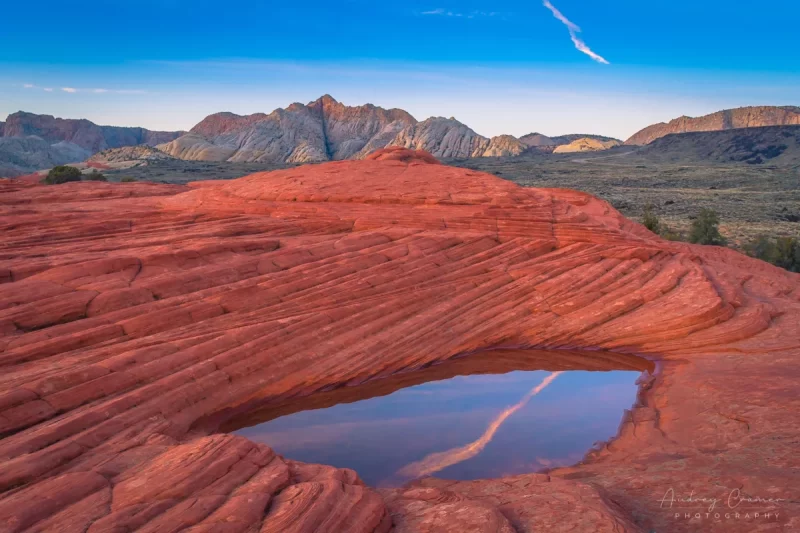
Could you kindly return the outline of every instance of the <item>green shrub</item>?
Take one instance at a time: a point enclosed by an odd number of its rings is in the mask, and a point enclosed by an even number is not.
[[[715,211],[704,207],[692,223],[689,238],[690,243],[709,245],[725,245],[726,241],[719,232],[719,217]]]
[[[101,181],[105,182],[108,181],[106,177],[101,173],[95,170],[91,173],[85,176],[85,179],[89,181]]]
[[[642,223],[647,229],[656,234],[660,234],[661,230],[661,225],[658,217],[653,211],[653,204],[648,203],[644,208]]]
[[[138,180],[137,179],[131,176],[125,176],[120,179],[120,181],[123,183],[128,183],[135,182]]]
[[[660,236],[664,239],[672,241],[685,241],[685,236],[681,232],[674,230],[665,224],[660,223]]]
[[[645,205],[641,223],[650,231],[659,235],[661,238],[672,241],[681,241],[685,240],[684,235],[677,231],[672,229],[668,225],[661,221],[655,213],[653,204],[649,203]]]
[[[781,237],[771,238],[765,235],[760,235],[757,240],[745,246],[745,250],[747,254],[793,272],[800,272],[800,243],[796,238],[790,237]]]
[[[54,184],[61,184],[71,182],[81,181],[81,171],[77,168],[69,166],[56,166],[50,170],[47,176],[43,181],[47,184],[53,185]]]

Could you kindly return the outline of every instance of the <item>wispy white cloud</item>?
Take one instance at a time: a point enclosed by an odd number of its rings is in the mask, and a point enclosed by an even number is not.
[[[481,453],[492,440],[499,429],[508,418],[526,405],[529,401],[552,383],[562,372],[558,371],[550,374],[539,384],[533,388],[517,403],[505,409],[492,420],[486,430],[478,439],[464,445],[441,452],[434,452],[420,460],[406,465],[397,472],[399,478],[405,480],[415,479],[424,476],[431,475],[443,469],[472,458]]]
[[[572,41],[576,49],[587,55],[599,63],[606,64],[610,64],[606,59],[592,51],[577,35],[582,30],[565,16],[548,0],[543,0],[543,5],[551,11],[555,17],[567,27]]]
[[[472,19],[478,17],[494,17],[501,14],[497,12],[477,11],[477,10],[469,12],[461,12],[449,10],[442,8],[438,8],[432,10],[420,12],[421,15],[432,16],[441,16]]]
[[[105,93],[130,95],[139,94],[147,94],[147,91],[135,89],[118,89],[96,88],[85,88],[65,87],[61,87],[60,91],[71,94],[80,93],[105,94]],[[54,88],[50,87],[41,87],[34,84],[27,83],[22,85],[21,86],[25,89],[32,89],[41,90],[45,92],[54,92]]]

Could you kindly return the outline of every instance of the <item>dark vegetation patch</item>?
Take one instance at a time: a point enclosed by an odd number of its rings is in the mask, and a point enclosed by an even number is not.
[[[42,180],[44,184],[53,185],[62,184],[64,183],[81,181],[82,177],[81,171],[77,168],[71,166],[61,165],[51,169],[46,177]]]

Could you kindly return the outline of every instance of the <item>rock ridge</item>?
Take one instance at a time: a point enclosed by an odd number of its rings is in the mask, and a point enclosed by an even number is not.
[[[723,110],[697,118],[684,116],[672,120],[668,123],[659,123],[646,127],[629,138],[624,144],[631,145],[645,145],[669,134],[693,132],[719,131],[733,129],[771,126],[800,125],[800,107],[792,106],[754,106]]]
[[[19,111],[8,116],[2,130],[2,137],[19,137],[36,136],[51,143],[66,142],[79,146],[92,154],[110,148],[115,148],[145,144],[153,146],[175,139],[185,132],[173,132],[153,131],[138,127],[99,126],[86,119],[65,119]]]
[[[188,134],[158,147],[174,157],[193,160],[288,163],[302,163],[364,158],[376,149],[394,146],[427,151],[438,158],[462,158],[492,156],[512,156],[521,154],[528,147],[512,136],[502,135],[490,139],[479,135],[453,118],[435,117],[419,122],[407,112],[400,109],[386,109],[370,104],[354,107],[343,105],[328,94],[308,104],[294,103],[284,109],[278,109],[269,114],[258,113],[242,117],[231,113],[220,113],[207,117],[191,130]]]

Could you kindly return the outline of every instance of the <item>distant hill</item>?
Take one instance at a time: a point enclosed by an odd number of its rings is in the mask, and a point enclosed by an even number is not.
[[[551,138],[557,146],[569,144],[577,140],[585,138],[603,142],[615,141],[622,144],[621,140],[616,138],[592,134],[566,134],[568,135],[555,136]]]
[[[563,153],[586,152],[603,151],[621,145],[620,141],[615,139],[604,141],[595,138],[581,137],[567,144],[563,144],[556,147],[553,153]]]
[[[666,135],[637,150],[631,157],[657,163],[687,163],[691,162],[728,163],[740,162],[751,164],[792,165],[800,164],[800,126],[768,126],[727,130],[711,132],[695,132]]]
[[[82,161],[90,155],[89,151],[77,145],[63,141],[52,144],[38,137],[30,136],[28,137],[20,137],[0,138],[0,176],[11,177],[27,174],[39,170],[71,162]]]
[[[794,106],[777,107],[773,106],[758,106],[725,110],[696,118],[684,116],[675,119],[667,123],[659,123],[646,127],[629,138],[625,143],[629,145],[645,145],[669,134],[695,132],[717,131],[768,126],[800,125],[800,107]]]
[[[524,144],[529,147],[546,147],[550,146],[554,147],[558,145],[552,138],[542,134],[538,133],[530,133],[519,138],[520,142]]]
[[[93,155],[86,162],[113,163],[119,162],[142,161],[151,161],[174,160],[175,158],[151,146],[145,145],[139,145],[135,146],[130,146],[108,149]]]
[[[152,146],[173,140],[185,132],[174,132],[152,131],[144,128],[132,127],[101,126],[85,119],[66,119],[20,111],[9,115],[5,122],[0,122],[0,176],[12,177],[60,164],[79,162],[93,154],[106,149],[146,144]]]
[[[531,149],[543,153],[566,153],[571,152],[603,150],[623,143],[620,140],[605,136],[588,134],[570,134],[552,137],[546,136],[539,133],[530,133],[519,138],[519,141]],[[579,143],[570,148],[563,148],[577,142]]]
[[[58,118],[48,115],[40,115],[21,111],[10,115],[3,124],[2,137],[18,137],[37,136],[51,143],[55,143],[65,141],[79,146],[93,153],[108,149],[142,144],[155,145],[175,139],[185,132],[174,132],[152,131],[144,128],[134,127],[101,126],[85,119],[66,119]]]

